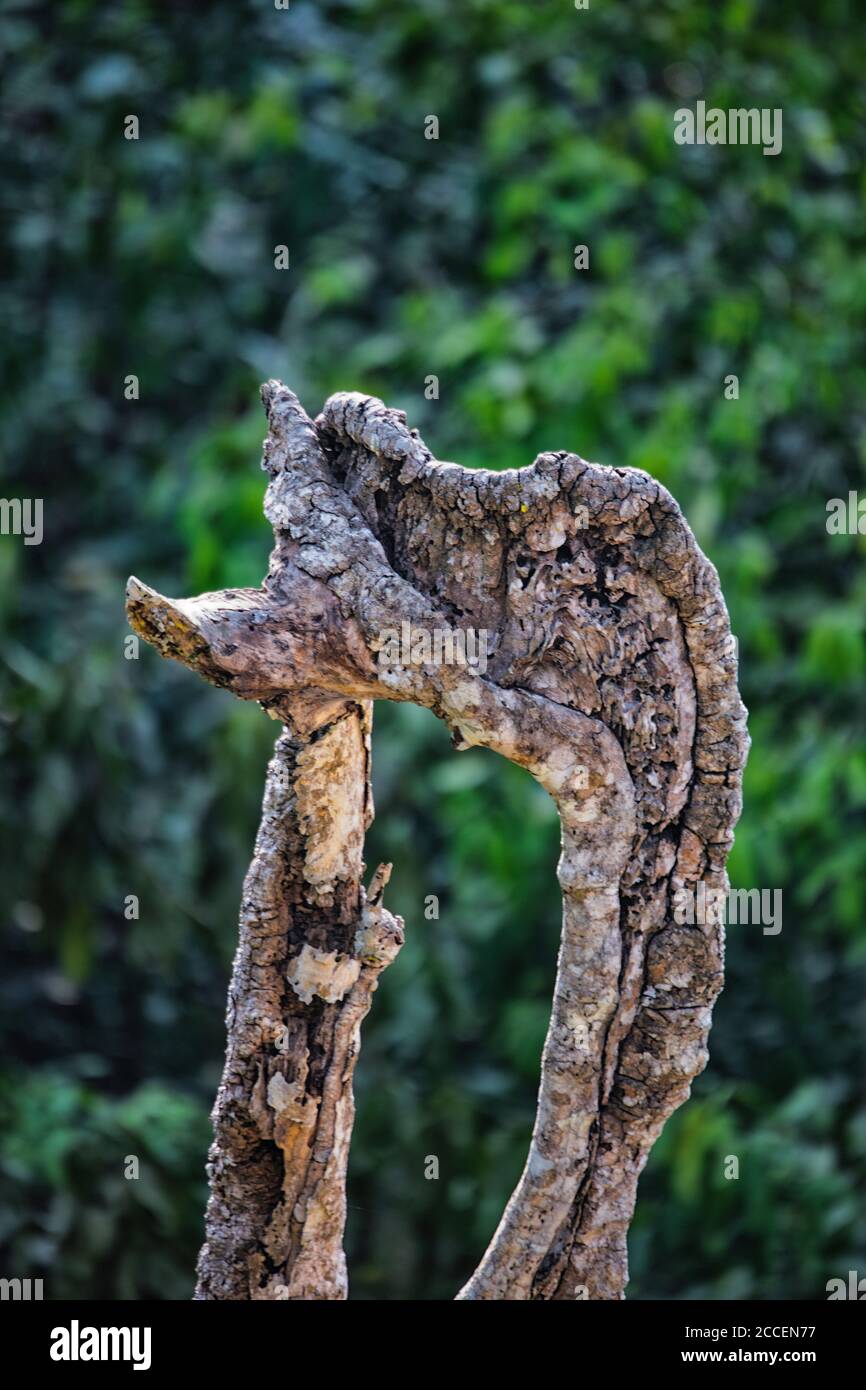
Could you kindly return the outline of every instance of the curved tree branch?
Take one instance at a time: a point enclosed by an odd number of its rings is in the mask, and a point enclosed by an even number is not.
[[[711,1009],[722,983],[722,928],[718,922],[686,927],[673,921],[670,896],[680,888],[726,888],[724,865],[740,806],[741,773],[748,745],[727,616],[716,577],[669,494],[643,472],[590,465],[571,453],[542,454],[528,469],[496,473],[437,462],[402,414],[359,394],[334,395],[314,423],[287,387],[272,381],[262,389],[269,422],[263,462],[270,479],[264,504],[276,541],[263,587],[173,601],[130,579],[127,606],[132,625],[159,649],[245,699],[257,700],[286,727],[270,769],[262,825],[244,896],[240,944],[230,996],[228,1054],[216,1108],[207,1241],[200,1260],[199,1298],[345,1297],[341,1244],[354,1054],[377,974],[398,949],[402,925],[380,907],[380,879],[366,906],[360,877],[363,827],[369,821],[368,712],[372,698],[414,701],[446,721],[458,748],[486,745],[528,769],[557,803],[562,829],[563,930],[535,1124],[525,1170],[463,1299],[621,1298],[627,1279],[625,1239],[640,1173],[656,1136],[705,1064]],[[414,632],[485,635],[490,662],[438,659],[429,646],[396,656],[394,636]]]

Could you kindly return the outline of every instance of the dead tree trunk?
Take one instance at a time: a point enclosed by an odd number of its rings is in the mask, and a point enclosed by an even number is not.
[[[262,821],[243,896],[239,945],[229,997],[227,1062],[215,1106],[207,1227],[196,1297],[206,1299],[333,1299],[347,1296],[342,1242],[354,1067],[361,1025],[379,976],[402,942],[402,925],[380,903],[389,867],[383,865],[366,895],[361,884],[363,833],[369,822],[369,702],[378,697],[430,707],[450,727],[456,748],[486,745],[528,769],[556,800],[562,827],[563,932],[534,1129],[525,1169],[480,1265],[458,1296],[464,1299],[620,1299],[627,1281],[626,1239],[639,1177],[652,1144],[704,1065],[712,1005],[723,983],[722,923],[679,925],[671,907],[675,890],[726,889],[725,861],[740,808],[740,781],[748,745],[728,621],[717,578],[669,494],[644,472],[591,465],[571,453],[544,453],[527,469],[496,473],[437,462],[402,414],[360,394],[333,396],[313,423],[287,387],[272,381],[262,389],[270,427],[262,462],[270,478],[264,506],[276,543],[263,587],[171,601],[131,578],[126,602],[132,626],[159,649],[243,698],[257,700],[284,725],[268,775]]]

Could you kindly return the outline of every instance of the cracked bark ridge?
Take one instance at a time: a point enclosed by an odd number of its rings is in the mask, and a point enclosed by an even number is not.
[[[561,823],[562,936],[534,1127],[525,1168],[480,1264],[457,1296],[462,1299],[620,1299],[627,1281],[626,1239],[640,1173],[655,1139],[706,1063],[711,1011],[723,979],[723,929],[718,922],[683,927],[673,920],[672,894],[698,885],[724,889],[748,741],[728,620],[717,577],[668,492],[642,471],[601,467],[566,452],[542,453],[530,467],[496,473],[436,461],[403,414],[358,393],[333,395],[313,422],[287,387],[271,381],[261,390],[270,425],[262,464],[270,477],[264,505],[276,539],[263,586],[173,601],[130,579],[127,606],[132,626],[159,649],[243,698],[256,700],[285,725],[268,778],[262,824],[244,894],[240,943],[230,995],[226,1069],[216,1104],[210,1200],[197,1296],[204,1298],[336,1298],[346,1296],[342,1248],[345,1172],[352,1117],[351,1076],[360,1026],[379,972],[396,951],[403,926],[384,911],[377,881],[374,922],[361,885],[363,828],[369,823],[369,702],[376,698],[418,702],[448,723],[456,747],[489,746],[529,770],[556,801]],[[484,629],[488,635],[488,667],[395,661],[387,637],[407,622],[417,631]]]

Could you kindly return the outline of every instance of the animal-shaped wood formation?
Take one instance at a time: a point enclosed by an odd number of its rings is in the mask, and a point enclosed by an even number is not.
[[[641,1172],[653,1142],[706,1063],[711,1011],[723,979],[723,927],[718,921],[680,925],[671,906],[675,892],[726,889],[725,861],[741,802],[741,776],[748,744],[729,623],[717,578],[669,493],[643,471],[597,466],[567,452],[545,453],[520,471],[492,472],[436,461],[403,414],[358,393],[332,396],[314,423],[288,388],[272,380],[261,390],[269,425],[262,464],[269,476],[264,509],[276,539],[263,586],[172,601],[130,578],[126,603],[132,627],[155,646],[241,698],[260,702],[283,726],[267,776],[261,824],[243,892],[239,944],[229,993],[227,1056],[213,1115],[215,1135],[208,1166],[211,1188],[197,1299],[342,1299],[347,1292],[343,1239],[346,1171],[353,1118],[352,1078],[362,1023],[381,972],[403,943],[403,924],[382,905],[388,865],[363,889],[363,839],[373,814],[369,785],[371,701],[414,701],[449,725],[456,749],[486,745],[529,770],[555,800],[561,821],[562,938],[534,1128],[523,1174],[461,1299],[620,1299],[627,1281],[626,1237]]]

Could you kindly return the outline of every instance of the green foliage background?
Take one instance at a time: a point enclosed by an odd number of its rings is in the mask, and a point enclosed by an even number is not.
[[[550,447],[649,470],[675,493],[721,574],[740,648],[753,745],[731,873],[736,886],[784,889],[784,930],[730,929],[728,986],[717,1008],[710,1066],[657,1145],[642,1181],[631,1241],[632,1297],[823,1298],[826,1279],[866,1265],[864,618],[864,537],[826,534],[826,500],[865,486],[866,34],[856,0],[787,7],[751,0],[595,0],[582,12],[565,0],[374,0],[183,3],[61,1],[49,7],[14,2],[2,10],[2,495],[45,498],[44,544],[0,536],[3,923],[0,1274],[45,1277],[47,1297],[187,1298],[200,1236],[209,1109],[222,1058],[224,998],[241,888],[274,724],[148,651],[124,660],[123,582],[130,571],[174,595],[260,581],[270,544],[261,509],[259,380],[280,375],[314,412],[333,389],[363,389],[405,409],[440,457],[496,468],[522,465]],[[407,918],[408,945],[384,978],[364,1037],[347,1240],[354,1298],[448,1298],[473,1268],[521,1166],[528,1141],[558,933],[553,806],[520,772],[480,752],[452,755],[443,729],[418,709],[379,707],[375,742],[377,815],[368,858],[396,861],[390,904]],[[676,147],[672,112],[701,98],[714,105],[783,108],[785,149]],[[590,246],[590,271],[573,270],[575,244]],[[274,245],[289,246],[291,270],[274,270]],[[124,400],[126,374],[140,376],[141,400]],[[123,919],[126,895],[140,896],[140,921]],[[424,920],[424,897],[439,894],[440,920]],[[139,115],[140,140],[123,139],[125,115]],[[723,399],[723,378],[739,375],[740,400]],[[141,1159],[140,1181],[123,1179],[128,1154]],[[426,115],[440,117],[440,140],[424,140]],[[436,373],[442,396],[424,400],[424,377]],[[423,1178],[428,1154],[440,1157],[440,1181]],[[729,1154],[739,1156],[739,1180],[722,1176]]]

